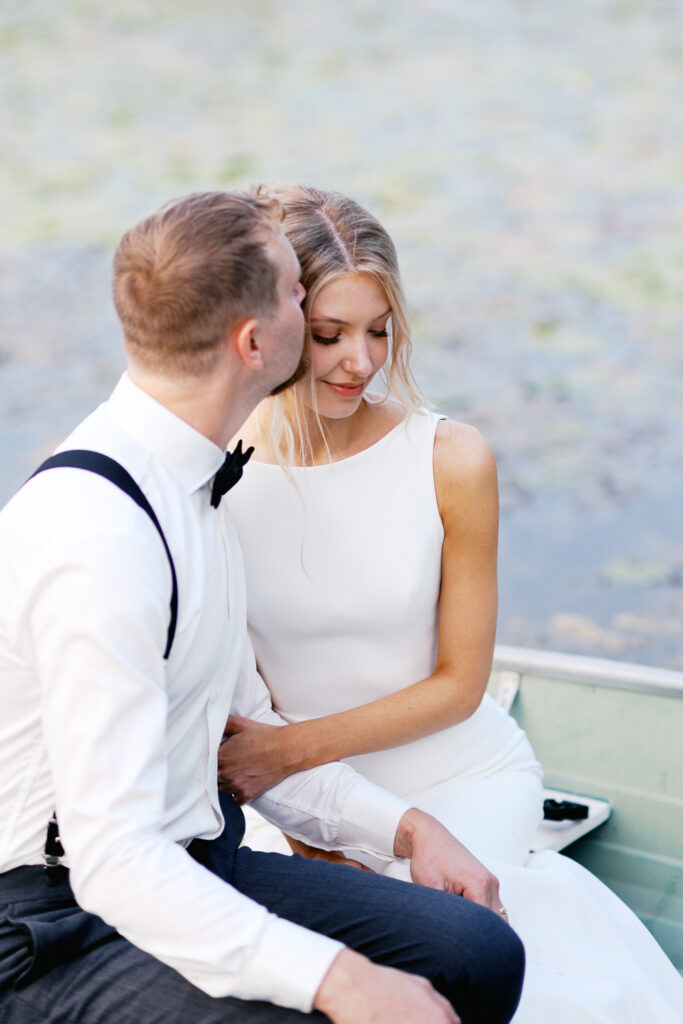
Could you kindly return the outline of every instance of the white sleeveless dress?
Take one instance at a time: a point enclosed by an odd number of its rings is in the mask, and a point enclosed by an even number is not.
[[[249,627],[260,669],[270,689],[275,709],[290,723],[322,716],[373,701],[430,675],[435,660],[443,530],[436,500],[433,472],[433,443],[439,416],[425,412],[411,416],[370,448],[339,462],[292,470],[293,484],[279,467],[251,461],[241,482],[224,501],[236,525],[243,550],[249,601]],[[527,739],[512,719],[487,696],[467,721],[401,747],[347,759],[364,776],[433,814],[497,874],[512,924],[523,939],[528,957],[525,988],[514,1024],[680,1024],[683,1020],[683,981],[639,920],[604,886],[576,863],[555,853],[527,854],[541,816],[541,772]],[[290,851],[280,834],[251,811],[247,839],[251,848]],[[383,873],[410,880],[407,862],[397,859]]]

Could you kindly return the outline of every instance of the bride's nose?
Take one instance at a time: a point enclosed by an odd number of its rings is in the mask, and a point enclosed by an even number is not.
[[[345,371],[360,376],[367,376],[371,373],[373,368],[368,347],[367,340],[364,338],[349,339],[348,346],[344,354],[342,361],[342,366]]]

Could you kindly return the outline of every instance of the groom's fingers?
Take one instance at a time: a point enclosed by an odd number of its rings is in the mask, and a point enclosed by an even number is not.
[[[503,907],[499,894],[499,883],[497,878],[481,864],[478,870],[467,887],[463,894],[473,901],[499,914]]]
[[[469,897],[475,902],[487,907],[497,914],[501,916],[506,923],[509,923],[508,913],[502,902],[500,895],[498,879],[493,875],[489,873],[489,878],[484,888],[480,890],[476,897],[473,895]]]

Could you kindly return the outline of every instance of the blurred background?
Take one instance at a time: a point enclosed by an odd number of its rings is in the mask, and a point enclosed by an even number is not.
[[[168,198],[190,190],[299,179],[348,191],[380,216],[397,243],[413,318],[416,374],[430,400],[447,413],[477,425],[492,443],[499,462],[502,507],[500,642],[591,654],[683,669],[683,0],[318,0],[109,0],[0,0],[0,498],[3,502],[71,427],[109,392],[123,366],[118,329],[109,298],[110,255],[122,231]]]

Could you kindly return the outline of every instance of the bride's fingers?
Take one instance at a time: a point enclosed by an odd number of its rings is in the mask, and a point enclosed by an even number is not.
[[[241,716],[231,715],[227,720],[224,733],[225,736],[230,736],[242,731],[245,727],[245,721]]]
[[[221,792],[225,792],[234,799],[237,803],[241,805],[245,802],[238,789],[234,788],[232,784],[219,778],[218,787]]]

